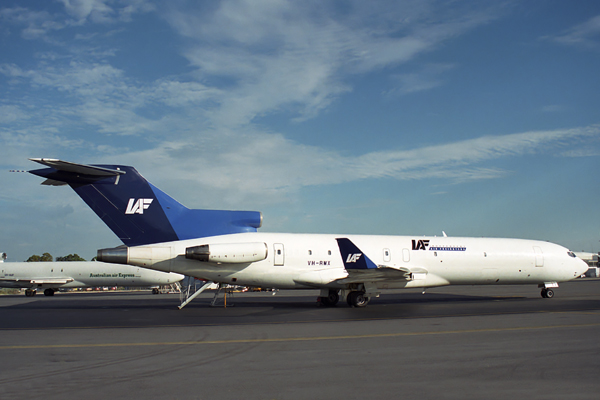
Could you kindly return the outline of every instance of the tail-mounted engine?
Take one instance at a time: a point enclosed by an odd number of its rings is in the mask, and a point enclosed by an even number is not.
[[[207,244],[186,248],[185,258],[192,259],[204,262],[221,263],[248,263],[260,261],[266,259],[268,254],[268,248],[266,243],[260,242],[255,243]]]

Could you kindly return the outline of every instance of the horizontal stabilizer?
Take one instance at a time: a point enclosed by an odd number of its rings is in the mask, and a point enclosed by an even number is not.
[[[73,173],[83,175],[87,175],[99,177],[107,177],[125,174],[125,171],[110,169],[91,165],[79,164],[56,159],[38,158],[30,158],[30,160],[55,169],[55,170]]]

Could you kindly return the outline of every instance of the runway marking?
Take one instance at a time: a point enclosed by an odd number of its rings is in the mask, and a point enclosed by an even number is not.
[[[253,339],[238,339],[195,341],[152,342],[130,343],[61,344],[33,345],[16,345],[0,346],[0,350],[30,349],[89,348],[159,346],[205,345],[222,344],[271,343],[334,340],[341,340],[364,339],[397,337],[435,335],[500,332],[538,330],[542,330],[564,328],[583,328],[600,326],[600,323],[590,323],[588,324],[550,325],[544,326],[501,328],[491,328],[437,331],[390,333],[355,335],[343,335],[329,336],[277,338]]]

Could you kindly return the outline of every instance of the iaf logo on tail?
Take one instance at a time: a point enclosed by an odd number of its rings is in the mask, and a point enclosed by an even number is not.
[[[141,198],[136,201],[134,198],[130,198],[126,209],[125,214],[131,215],[132,214],[143,214],[145,210],[149,208],[153,200],[152,198]]]

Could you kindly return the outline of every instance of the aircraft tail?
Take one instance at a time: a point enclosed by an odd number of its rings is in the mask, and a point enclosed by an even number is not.
[[[254,232],[262,225],[262,216],[260,212],[189,209],[184,206],[151,184],[131,166],[113,165],[84,165],[53,159],[34,158],[30,160],[49,167],[28,172],[46,178],[43,185],[69,185],[121,240],[126,246],[133,246],[244,232]]]

